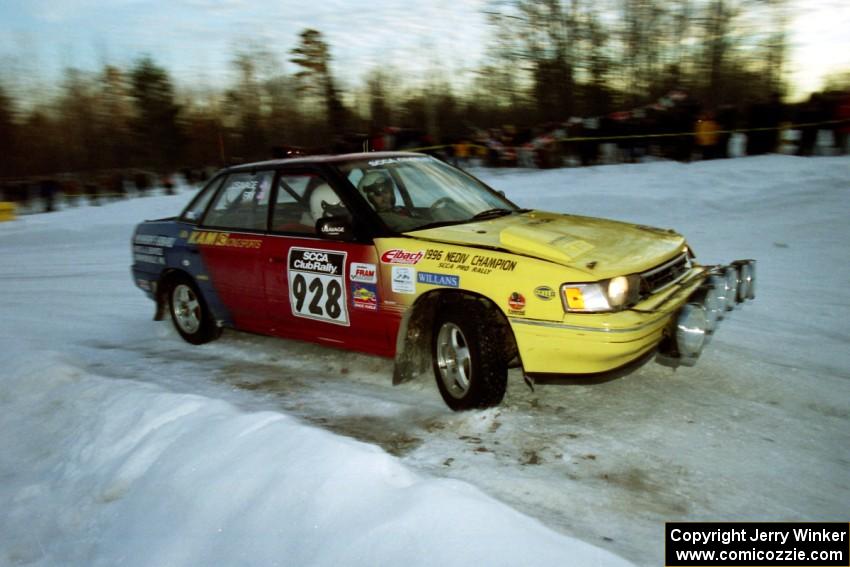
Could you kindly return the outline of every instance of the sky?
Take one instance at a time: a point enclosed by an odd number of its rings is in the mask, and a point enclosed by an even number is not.
[[[482,11],[489,0],[430,0],[424,3],[401,0],[324,0],[314,3],[262,0],[117,0],[107,3],[94,0],[4,0],[0,5],[0,57],[24,51],[37,53],[37,70],[53,72],[68,66],[99,68],[104,62],[126,64],[146,52],[181,78],[216,83],[230,76],[232,55],[238,47],[262,45],[278,55],[286,70],[293,72],[287,56],[297,42],[299,32],[310,26],[321,31],[331,46],[335,72],[344,80],[353,82],[373,68],[414,69],[419,73],[437,65],[449,67],[452,76],[463,72],[482,52],[486,27]],[[438,63],[434,54],[443,55]]]
[[[240,46],[263,45],[278,55],[286,71],[289,50],[296,44],[298,32],[309,26],[321,30],[330,42],[337,75],[345,82],[355,85],[366,72],[376,68],[411,72],[420,77],[435,68],[447,67],[450,77],[462,79],[480,60],[489,34],[484,11],[494,0],[430,0],[422,3],[405,0],[325,0],[313,3],[286,0],[33,0],[4,0],[0,5],[0,72],[37,81],[37,77],[55,77],[67,66],[98,70],[104,63],[128,65],[142,54],[149,54],[175,74],[178,82],[216,85],[229,82],[231,54]],[[850,67],[850,2],[839,0],[789,0],[792,12],[791,25],[790,77],[793,97],[821,88],[824,75]],[[26,63],[20,61],[20,53],[34,54]]]

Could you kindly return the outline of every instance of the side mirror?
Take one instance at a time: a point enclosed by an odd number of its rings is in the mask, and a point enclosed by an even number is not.
[[[334,240],[352,241],[356,239],[356,235],[350,219],[344,216],[334,216],[330,217],[325,217],[321,218],[316,221],[316,234],[322,238]]]

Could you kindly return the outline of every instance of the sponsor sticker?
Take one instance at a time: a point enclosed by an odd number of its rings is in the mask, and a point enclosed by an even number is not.
[[[377,287],[375,284],[361,283],[351,283],[351,303],[353,308],[371,311],[377,311],[378,305]]]
[[[417,281],[423,284],[457,288],[460,284],[460,277],[456,275],[441,274],[425,272],[418,272],[417,277]]]
[[[349,269],[350,270],[349,275],[351,282],[370,283],[377,283],[377,269],[376,264],[352,262]]]
[[[139,234],[134,237],[134,244],[146,246],[155,246],[169,248],[173,247],[173,245],[176,239],[172,237],[163,236],[147,234]]]
[[[294,316],[347,326],[349,325],[348,303],[346,295],[345,278],[345,267],[347,252],[292,247],[289,252],[287,266],[290,305]]]
[[[259,249],[262,245],[262,240],[258,239],[242,238],[231,237],[229,233],[206,231],[192,231],[187,242],[189,244],[215,246],[237,248],[244,248]]]
[[[134,262],[139,263],[148,263],[152,264],[165,265],[165,258],[161,255],[161,251],[156,254],[147,254],[134,251],[133,256]]]
[[[424,257],[425,253],[423,250],[412,252],[399,249],[391,249],[384,252],[381,257],[381,262],[391,264],[416,264]]]
[[[409,161],[430,161],[432,158],[424,156],[412,156],[408,157],[387,158],[372,160],[369,161],[369,165],[373,167],[378,166]]]
[[[391,273],[391,288],[393,292],[404,294],[415,294],[416,276],[416,271],[414,267],[400,266],[392,266]]]
[[[534,293],[536,297],[544,301],[548,301],[556,297],[557,293],[549,286],[539,286],[534,289]]]
[[[517,260],[501,258],[479,254],[472,254],[464,252],[451,251],[447,252],[439,249],[426,249],[424,259],[438,261],[438,267],[444,269],[478,273],[486,275],[494,271],[513,272],[517,267]]]
[[[508,304],[511,310],[515,312],[523,311],[526,305],[526,301],[523,295],[518,292],[513,292],[510,296],[508,300]]]
[[[345,226],[342,224],[335,225],[328,222],[325,222],[321,227],[321,233],[330,236],[339,236],[345,232]]]

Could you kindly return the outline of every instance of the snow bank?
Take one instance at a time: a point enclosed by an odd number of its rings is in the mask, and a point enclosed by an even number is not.
[[[415,474],[380,449],[304,425],[283,413],[241,412],[229,404],[200,396],[170,393],[154,385],[89,375],[60,354],[34,351],[19,342],[0,337],[6,358],[0,407],[0,564],[67,565],[512,565],[628,565],[625,561],[594,546],[557,534],[462,482],[427,478]]]

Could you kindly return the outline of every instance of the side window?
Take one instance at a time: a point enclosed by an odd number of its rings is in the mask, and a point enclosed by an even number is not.
[[[215,227],[251,230],[265,230],[266,224],[273,172],[269,171],[255,173],[239,173],[228,176],[206,216],[204,220],[205,225]]]
[[[209,184],[198,194],[184,211],[181,216],[181,220],[194,223],[199,222],[207,206],[224,179],[223,175]]]
[[[316,234],[315,225],[319,218],[330,216],[349,216],[348,211],[337,194],[324,179],[314,172],[282,172],[278,181],[277,193],[272,218],[272,230],[277,232],[307,234]]]

